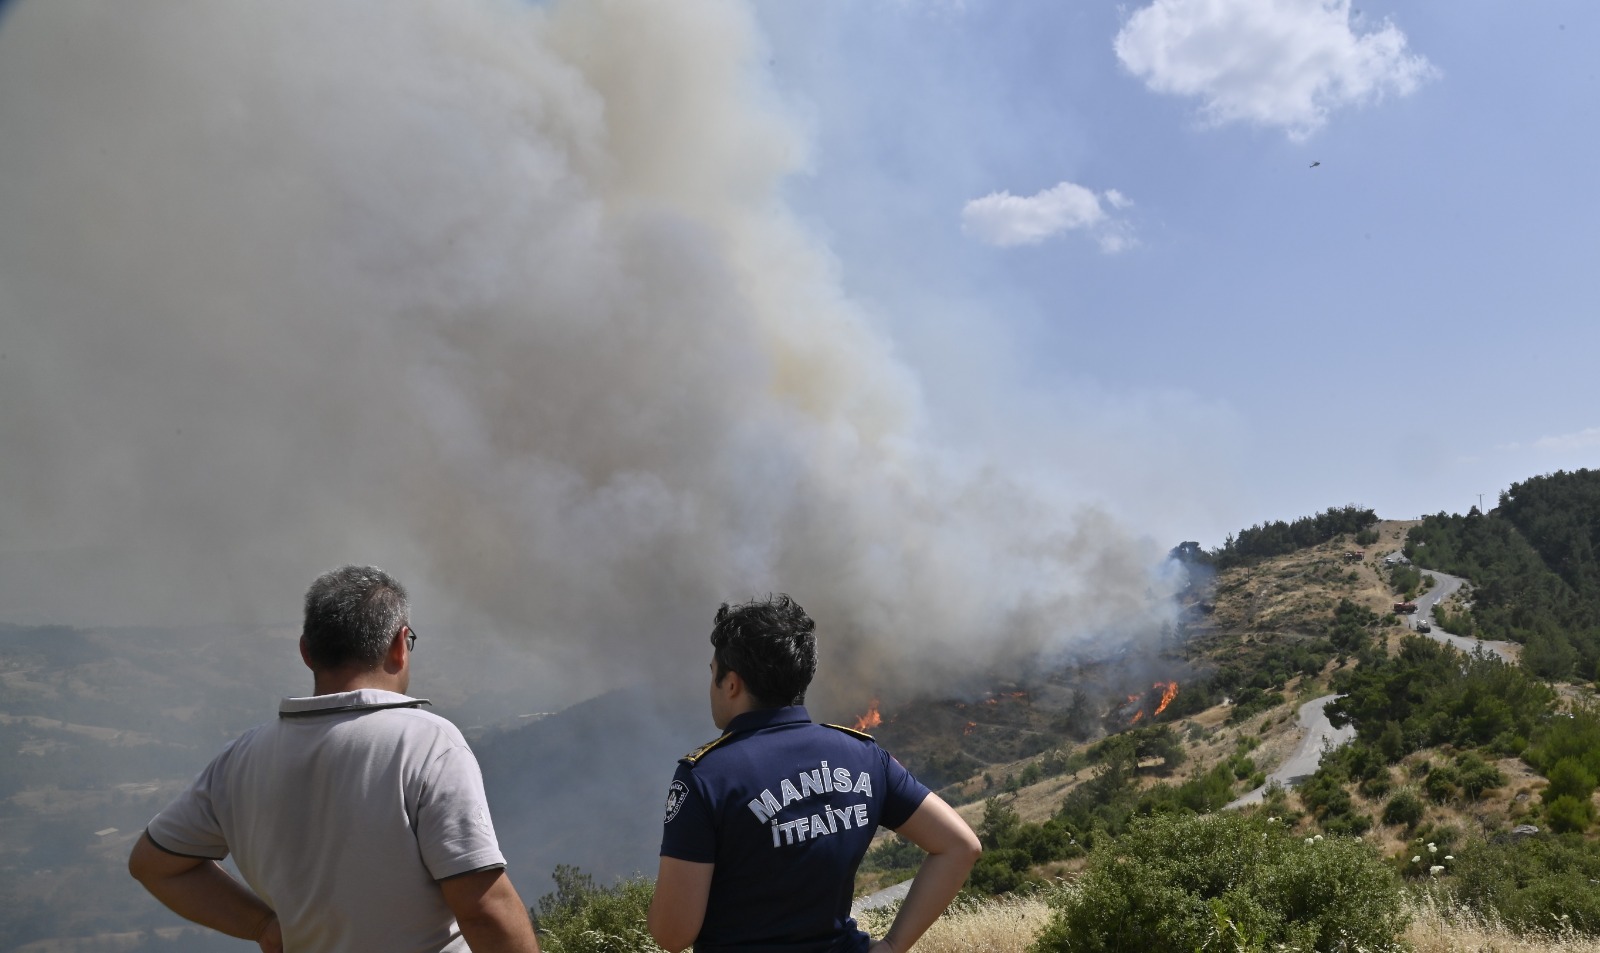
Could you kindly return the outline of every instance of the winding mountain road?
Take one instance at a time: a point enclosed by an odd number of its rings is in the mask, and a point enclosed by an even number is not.
[[[1353,725],[1338,730],[1332,726],[1324,710],[1326,704],[1339,696],[1327,695],[1305,703],[1299,708],[1298,719],[1305,734],[1292,755],[1277,769],[1268,775],[1268,783],[1246,794],[1226,806],[1234,808],[1260,803],[1268,786],[1275,782],[1286,789],[1293,787],[1315,772],[1324,753],[1346,744],[1356,736]],[[1434,608],[1457,592],[1466,582],[1463,578],[1417,566],[1420,572],[1433,577],[1435,584],[1416,599],[1417,611],[1408,624],[1414,631],[1419,621],[1428,621],[1430,631],[1421,634],[1469,654],[1480,647],[1509,664],[1516,664],[1516,650],[1513,643],[1469,638],[1444,631],[1433,619]]]
[[[1261,803],[1268,788],[1274,783],[1286,789],[1292,788],[1315,772],[1324,753],[1342,746],[1354,738],[1356,733],[1353,726],[1333,728],[1324,707],[1339,696],[1332,693],[1301,704],[1298,713],[1298,720],[1305,733],[1291,756],[1267,777],[1267,783],[1229,803],[1226,807],[1230,809]]]
[[[1434,578],[1435,584],[1430,590],[1416,598],[1417,611],[1410,624],[1414,630],[1417,622],[1425,620],[1429,622],[1431,631],[1423,634],[1432,639],[1452,646],[1470,655],[1480,645],[1488,652],[1506,662],[1514,664],[1516,660],[1516,650],[1513,642],[1481,640],[1450,633],[1440,628],[1432,617],[1433,610],[1439,604],[1453,595],[1467,582],[1463,578],[1424,568],[1418,565],[1419,571]]]

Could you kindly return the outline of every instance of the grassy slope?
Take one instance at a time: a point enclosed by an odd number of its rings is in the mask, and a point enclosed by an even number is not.
[[[1346,539],[1219,573],[1207,591],[1196,592],[1191,601],[1204,606],[1166,661],[1199,671],[1229,659],[1246,659],[1273,646],[1313,638],[1345,597],[1386,617],[1395,599],[1383,577],[1382,556],[1400,549],[1411,521],[1384,521],[1377,525],[1381,538],[1355,563],[1344,557],[1354,546]],[[1023,730],[1046,737],[1032,739],[1044,750],[1024,757],[983,758],[990,779],[1020,776],[1030,762],[1041,761],[1052,752],[1079,753],[1095,740],[1077,741],[1050,730],[1062,707],[1061,684],[1089,684],[1107,696],[1117,688],[1107,683],[1118,674],[1099,666],[1056,673],[1043,683],[1057,687],[1056,695],[1033,690],[1024,698],[1010,697],[1020,686],[1000,686],[995,694],[959,709],[960,718],[978,723],[970,733],[958,734],[963,721],[955,718],[930,719],[923,710],[907,710],[880,732],[883,740],[916,770],[919,761],[955,750],[982,756],[973,736],[1001,738],[1014,749]],[[1291,753],[1302,737],[1294,714],[1302,702],[1327,693],[1337,659],[1316,676],[1291,678],[1284,686],[1285,703],[1234,725],[1227,724],[1230,708],[1223,704],[1170,722],[1186,740],[1187,762],[1175,777],[1162,778],[1152,769],[1141,783],[1178,782],[1193,773],[1202,773],[1232,755],[1241,736],[1259,741],[1250,754],[1262,770],[1270,771]],[[1503,829],[1519,821],[1545,781],[1518,758],[1496,761],[1507,782],[1480,802],[1459,807],[1429,804],[1421,827],[1449,825],[1466,832]],[[1052,816],[1067,792],[1093,774],[1092,767],[1005,793],[1000,784],[987,785],[982,772],[941,790],[951,801],[969,801],[957,808],[975,827],[983,817],[983,798],[997,795],[1010,804],[1024,821],[1041,822]],[[1402,829],[1379,825],[1370,833],[1386,856],[1412,849]],[[1408,756],[1399,767],[1402,773],[1426,760],[1441,761],[1441,752],[1427,750]],[[1395,620],[1382,633],[1392,651],[1409,629]],[[1352,789],[1358,808],[1377,819],[1383,803],[1368,800]],[[864,873],[859,891],[870,892],[888,879]],[[1048,877],[1071,870],[1071,863],[1042,868],[1035,873]],[[916,721],[917,732],[895,732],[900,721]],[[1564,685],[1566,694],[1590,694]]]

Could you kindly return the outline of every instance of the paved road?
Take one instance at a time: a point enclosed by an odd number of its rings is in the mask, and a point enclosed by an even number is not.
[[[1505,661],[1515,663],[1515,650],[1511,642],[1482,640],[1453,634],[1443,630],[1433,621],[1432,614],[1434,608],[1459,590],[1466,581],[1461,578],[1419,566],[1419,571],[1436,579],[1434,587],[1416,599],[1417,611],[1409,623],[1414,629],[1418,620],[1428,620],[1432,631],[1423,634],[1434,640],[1450,645],[1466,653],[1471,653],[1480,645],[1487,651]]]
[[[911,884],[909,880],[891,886],[869,895],[858,898],[853,902],[851,910],[852,916],[858,916],[861,912],[887,906],[902,901],[908,892]]]
[[[1261,803],[1268,787],[1275,782],[1286,789],[1294,787],[1315,772],[1324,752],[1344,745],[1355,737],[1355,727],[1334,728],[1326,715],[1325,706],[1339,696],[1331,694],[1308,701],[1300,706],[1298,720],[1305,733],[1292,755],[1277,769],[1268,775],[1267,784],[1248,793],[1228,804],[1227,809]]]

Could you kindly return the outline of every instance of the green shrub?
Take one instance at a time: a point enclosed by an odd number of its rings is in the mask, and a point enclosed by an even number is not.
[[[1401,563],[1396,565],[1389,571],[1390,583],[1393,591],[1397,594],[1409,597],[1415,595],[1422,584],[1422,574],[1413,566]]]
[[[1455,769],[1448,765],[1440,765],[1431,770],[1424,781],[1423,788],[1428,797],[1436,803],[1442,803],[1452,800],[1457,796],[1459,776]]]
[[[1424,811],[1424,805],[1414,792],[1408,789],[1402,789],[1389,799],[1385,806],[1382,816],[1383,823],[1387,825],[1403,825],[1408,829],[1412,828],[1421,821]]]
[[[1600,894],[1593,882],[1600,878],[1600,848],[1576,838],[1557,838],[1538,836],[1500,843],[1471,842],[1457,851],[1457,859],[1450,864],[1452,886],[1458,900],[1471,907],[1497,912],[1511,927],[1522,929],[1547,929],[1562,921],[1578,932],[1600,936]]]
[[[652,881],[641,878],[628,879],[610,887],[596,887],[592,877],[571,866],[559,865],[552,875],[557,885],[556,891],[541,898],[533,921],[540,934],[541,947],[548,953],[659,953],[661,948],[654,943],[648,932],[646,919],[654,888]]]
[[[992,850],[1009,845],[1021,824],[1020,817],[1012,806],[998,798],[990,798],[985,801],[984,816],[976,832],[984,849]]]
[[[927,853],[909,841],[896,834],[886,838],[882,844],[869,850],[863,859],[862,868],[869,871],[912,871],[919,867]]]
[[[1593,810],[1592,801],[1580,800],[1565,794],[1548,802],[1546,809],[1546,816],[1552,830],[1558,833],[1572,833],[1581,832],[1589,826],[1593,819]]]
[[[1384,797],[1393,787],[1392,775],[1385,769],[1363,780],[1358,788],[1363,796],[1374,799]]]
[[[1563,758],[1550,769],[1548,775],[1549,783],[1541,796],[1547,804],[1564,797],[1579,800],[1589,800],[1596,785],[1595,777],[1575,758]]]
[[[1031,865],[1079,856],[1084,852],[1065,822],[1056,817],[1042,824],[1023,822],[1013,808],[992,797],[985,804],[984,818],[976,831],[986,852],[979,861],[984,869],[975,872],[969,884],[974,891],[992,894],[1006,893],[1024,883],[1023,875]]]
[[[1078,888],[1051,900],[1056,912],[1034,947],[1038,953],[1141,950],[1226,951],[1283,947],[1305,951],[1359,948],[1371,950],[1396,949],[1395,938],[1404,924],[1398,882],[1369,846],[1350,838],[1328,838],[1310,844],[1255,816],[1226,813],[1201,816],[1168,815],[1139,819],[1106,850],[1096,850]]]
[[[1486,792],[1500,786],[1505,781],[1502,773],[1493,765],[1486,762],[1476,752],[1464,752],[1456,758],[1456,766],[1459,786],[1464,796],[1471,800],[1480,800]]]
[[[1526,751],[1527,761],[1548,777],[1559,762],[1569,760],[1576,762],[1592,778],[1600,777],[1600,711],[1590,705],[1581,705],[1570,711],[1554,713],[1537,725],[1531,737],[1533,742]]]
[[[1027,883],[1025,874],[1032,862],[1030,855],[1024,850],[1016,848],[1004,848],[993,850],[986,850],[981,856],[969,875],[967,884],[969,889],[983,894],[996,895],[1007,893],[1017,889]]]

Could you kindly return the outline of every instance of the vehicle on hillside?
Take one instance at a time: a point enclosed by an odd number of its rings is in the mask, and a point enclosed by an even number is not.
[[[1418,633],[1427,633],[1431,632],[1431,625],[1429,621],[1425,619],[1419,619],[1416,624],[1415,629]]]
[[[1406,601],[1408,602],[1397,602],[1393,604],[1393,611],[1397,614],[1409,614],[1417,612],[1417,606],[1415,602]]]

